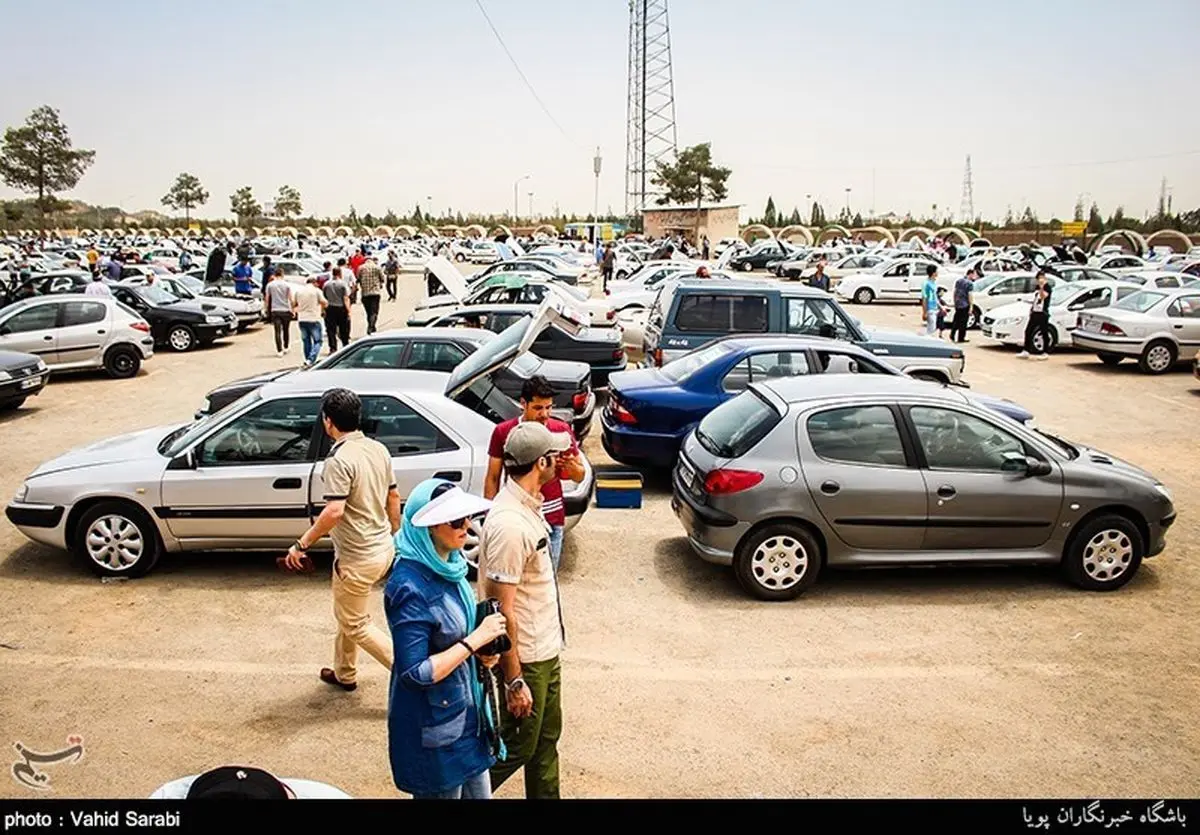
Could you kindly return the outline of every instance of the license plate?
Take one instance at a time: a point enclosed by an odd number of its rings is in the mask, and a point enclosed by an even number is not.
[[[19,386],[20,390],[30,389],[38,386],[41,382],[41,377],[37,376],[22,380]]]
[[[695,483],[695,472],[689,463],[681,457],[679,463],[680,480],[688,489],[694,489]]]
[[[986,326],[981,329],[982,334],[987,337],[992,337],[992,329]]]

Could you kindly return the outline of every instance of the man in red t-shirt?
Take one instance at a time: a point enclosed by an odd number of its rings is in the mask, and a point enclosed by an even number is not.
[[[357,277],[360,267],[367,261],[367,257],[364,246],[359,249],[349,260],[349,266],[355,277]]]
[[[585,475],[572,429],[568,424],[550,416],[554,400],[554,391],[544,377],[536,374],[523,384],[520,402],[524,411],[522,416],[498,424],[493,431],[489,447],[489,461],[484,490],[484,498],[493,499],[500,490],[503,471],[503,455],[504,445],[509,433],[521,421],[541,422],[552,432],[564,432],[570,434],[572,441],[571,449],[559,456],[558,476],[542,487],[543,515],[551,530],[549,546],[553,569],[557,572],[561,556],[565,521],[565,510],[561,478],[579,482]]]

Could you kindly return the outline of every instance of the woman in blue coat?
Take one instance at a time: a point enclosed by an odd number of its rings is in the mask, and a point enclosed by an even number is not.
[[[476,665],[494,666],[499,657],[477,657],[476,652],[507,631],[503,615],[495,614],[475,624],[476,603],[462,552],[470,518],[486,511],[491,502],[466,493],[448,481],[432,479],[420,483],[407,498],[400,531],[396,534],[397,561],[385,590],[385,608],[393,639],[395,659],[391,677],[388,714],[389,754],[395,786],[419,798],[486,799],[491,797],[489,770],[495,761],[489,742],[491,714],[487,711]]]

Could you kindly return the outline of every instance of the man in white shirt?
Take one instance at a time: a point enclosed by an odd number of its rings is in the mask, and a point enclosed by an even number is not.
[[[298,322],[301,334],[304,359],[303,367],[307,368],[316,362],[319,356],[322,343],[322,323],[327,303],[323,294],[317,286],[317,277],[309,277],[306,284],[294,290],[292,296],[292,308]]]
[[[84,291],[85,295],[90,296],[111,297],[111,291],[103,280],[100,272],[93,274],[91,282]]]

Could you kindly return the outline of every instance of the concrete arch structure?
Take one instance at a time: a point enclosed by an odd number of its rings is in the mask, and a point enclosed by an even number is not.
[[[246,233],[241,228],[235,227],[229,230],[229,237],[234,238],[242,239],[246,239],[247,237]]]
[[[963,230],[955,227],[945,227],[934,233],[934,237],[941,237],[952,236],[956,237],[961,244],[965,246],[970,246],[971,236],[967,235]]]
[[[902,243],[912,237],[918,235],[923,235],[926,240],[936,237],[934,231],[926,227],[919,226],[908,228],[902,231],[897,239],[897,243]]]
[[[358,229],[356,234],[360,237],[369,237],[373,236],[373,232],[371,228],[366,226],[360,226]]]
[[[422,231],[423,235],[435,237],[441,237],[441,233],[436,227],[430,226],[426,226]]]
[[[1160,230],[1150,235],[1146,238],[1147,250],[1153,245],[1155,240],[1161,238],[1168,238],[1181,244],[1183,248],[1177,251],[1185,253],[1194,245],[1188,236],[1177,230]]]
[[[800,225],[790,225],[783,228],[776,236],[778,240],[791,242],[794,237],[798,236],[803,239],[804,245],[811,246],[814,244],[814,238],[812,233],[806,226]]]
[[[167,235],[170,237],[181,237],[185,234],[185,230],[177,227],[173,229],[167,230]]]
[[[277,230],[277,234],[286,237],[293,238],[297,238],[299,234],[298,230],[294,227],[281,227]]]
[[[558,228],[551,224],[540,224],[533,231],[534,237],[540,233],[544,233],[551,237],[556,238],[561,234]]]
[[[393,231],[393,238],[412,238],[417,236],[417,229],[410,225],[406,224],[402,224],[395,227]]]
[[[184,235],[187,238],[197,238],[201,236],[200,230],[192,228],[188,228],[190,229],[185,230]]]
[[[227,239],[229,236],[229,230],[223,227],[219,227],[213,231],[213,238],[220,240]]]
[[[79,230],[78,237],[89,237],[93,236],[97,233],[91,229],[86,228]]]
[[[1121,229],[1108,232],[1096,238],[1089,248],[1089,252],[1098,252],[1111,240],[1118,237],[1122,238],[1129,247],[1138,255],[1144,253],[1148,248],[1148,242],[1141,234],[1134,230],[1126,229]]]
[[[385,225],[379,225],[374,229],[374,234],[379,237],[392,238],[394,235],[394,231],[392,227]]]
[[[494,239],[501,236],[514,237],[510,228],[503,224],[499,224],[489,233],[488,237]]]
[[[760,224],[751,224],[741,231],[740,235],[747,244],[752,243],[757,239],[762,237],[773,238],[774,236],[771,230],[767,226]]]
[[[449,224],[440,228],[444,234],[448,232],[453,237],[463,237],[463,230],[461,226],[454,224]]]
[[[156,227],[152,227],[144,230],[144,234],[151,237],[159,237],[163,235],[163,231]],[[57,236],[60,235],[59,230],[54,230],[54,234]]]
[[[853,236],[850,230],[839,224],[829,224],[820,230],[814,242],[819,245],[827,238],[835,234],[839,237],[852,238]]]
[[[464,235],[468,237],[482,239],[486,237],[487,231],[482,225],[476,224],[470,224],[463,229]]]
[[[886,242],[888,246],[895,246],[896,239],[893,233],[885,227],[879,226],[869,226],[851,230],[855,236],[862,236],[866,240],[868,235],[873,236],[877,239]]]
[[[969,246],[974,247],[982,247],[993,248],[994,244],[988,238],[981,236],[976,236],[969,242]]]
[[[350,237],[354,235],[353,230],[347,226],[339,226],[333,230],[332,237]]]
[[[331,227],[323,226],[316,229],[316,236],[319,237],[328,239],[334,237],[334,231]]]
[[[251,227],[250,231],[253,237],[260,237],[264,235],[264,229],[260,227]]]

